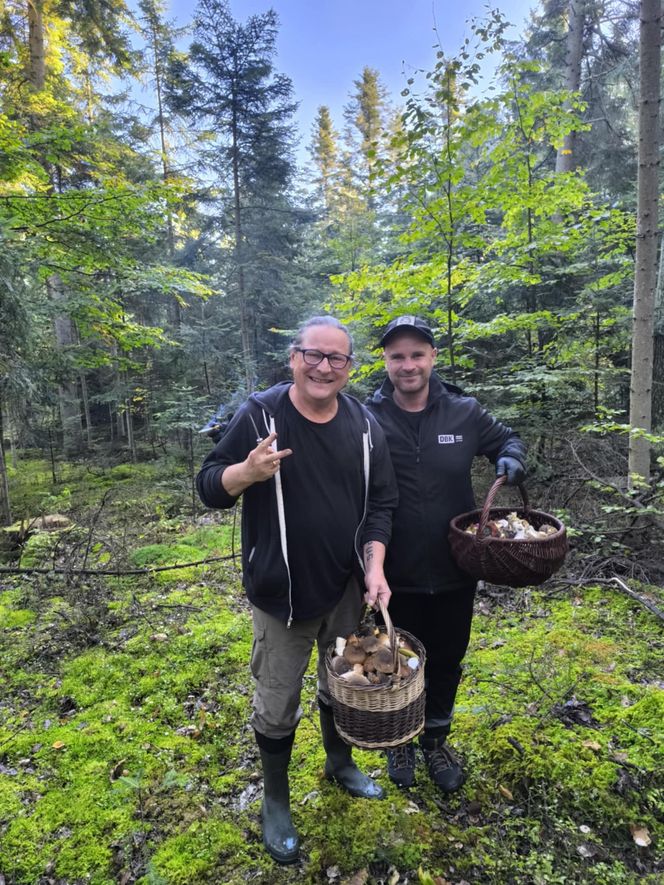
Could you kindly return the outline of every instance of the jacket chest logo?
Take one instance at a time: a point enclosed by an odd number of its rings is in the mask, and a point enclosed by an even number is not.
[[[463,443],[463,435],[445,434],[438,434],[438,444],[448,444]]]

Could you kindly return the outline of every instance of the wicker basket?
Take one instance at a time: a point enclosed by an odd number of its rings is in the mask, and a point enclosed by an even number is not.
[[[424,683],[425,649],[419,640],[404,630],[399,630],[399,634],[409,642],[420,660],[420,665],[410,680],[397,684],[353,686],[334,672],[331,665],[335,644],[329,646],[326,653],[325,663],[335,724],[339,735],[349,744],[365,749],[388,749],[411,741],[424,727],[425,700]],[[380,608],[385,624],[380,630],[389,635],[396,666],[398,653],[396,633],[386,608],[381,602]]]
[[[558,529],[555,533],[544,538],[523,540],[483,537],[488,520],[504,518],[516,508],[491,508],[498,490],[507,479],[503,476],[496,480],[489,491],[483,509],[462,514],[451,520],[448,537],[453,555],[460,569],[477,579],[514,587],[521,587],[541,584],[562,566],[568,549],[565,526],[560,520],[547,513],[531,509],[524,486],[519,486],[524,505],[516,514],[525,518],[536,529],[547,523]],[[480,523],[476,534],[469,533],[464,530],[473,523]]]

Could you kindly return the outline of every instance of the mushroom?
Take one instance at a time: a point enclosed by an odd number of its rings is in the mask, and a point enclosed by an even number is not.
[[[347,681],[350,685],[361,686],[365,686],[371,684],[366,676],[364,675],[361,664],[355,664],[352,669],[346,673],[342,674],[341,678]]]
[[[398,638],[398,645],[399,653],[408,656],[416,654],[413,650],[411,645],[403,636],[399,635]]]
[[[376,672],[375,654],[369,654],[363,663],[363,667],[364,671],[368,674],[372,672]]]
[[[413,676],[413,672],[409,666],[408,667],[407,659],[400,655],[398,665],[398,677],[403,680],[409,679]]]
[[[344,637],[336,637],[335,644],[335,655],[342,655],[347,641]]]
[[[353,668],[350,664],[343,655],[338,655],[332,659],[331,668],[336,675],[340,676],[349,671]]]
[[[360,640],[360,645],[368,655],[376,651],[380,646],[380,642],[375,634],[371,634],[364,637]]]
[[[544,537],[555,534],[558,530],[552,525],[547,523],[543,523],[538,530],[539,537],[544,536]]]
[[[373,656],[375,664],[376,670],[385,673],[390,673],[394,672],[394,663],[392,651],[388,647],[384,646],[376,651]]]
[[[362,664],[366,658],[366,653],[360,645],[358,641],[352,642],[349,640],[344,648],[343,655],[350,664]]]

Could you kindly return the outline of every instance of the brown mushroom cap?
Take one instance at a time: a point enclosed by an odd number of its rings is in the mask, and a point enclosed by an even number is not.
[[[369,673],[376,672],[376,668],[375,655],[370,653],[366,658],[362,665],[365,673]]]
[[[352,643],[349,641],[346,645],[342,656],[351,664],[363,663],[366,658],[366,653],[357,641]]]
[[[351,670],[352,668],[351,663],[347,661],[343,655],[338,655],[332,659],[331,665],[331,669],[339,676]]]
[[[371,634],[366,636],[361,639],[360,643],[365,652],[369,654],[377,650],[380,646],[379,641],[375,634]]]
[[[376,651],[372,657],[373,657],[375,664],[377,670],[383,673],[390,673],[394,672],[394,663],[392,651],[388,647],[384,646]]]

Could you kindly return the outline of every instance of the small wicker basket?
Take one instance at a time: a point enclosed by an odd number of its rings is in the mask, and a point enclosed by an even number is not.
[[[483,536],[489,519],[502,519],[516,508],[492,508],[495,497],[506,478],[498,477],[489,491],[483,508],[462,514],[451,520],[448,536],[453,556],[461,569],[476,579],[514,587],[532,586],[541,584],[562,566],[568,549],[566,530],[562,522],[550,514],[530,508],[525,486],[519,485],[524,507],[516,511],[518,515],[525,518],[536,529],[548,523],[558,530],[545,538],[517,540]],[[470,533],[464,530],[473,523],[479,523],[477,534]]]
[[[411,679],[396,684],[353,686],[336,674],[331,666],[335,644],[329,646],[326,653],[325,663],[335,724],[338,732],[345,742],[363,749],[388,749],[410,741],[421,732],[424,726],[425,702],[424,680],[425,650],[421,642],[405,630],[399,630],[399,634],[409,642],[421,663]],[[398,643],[395,629],[385,606],[380,602],[380,608],[385,624],[380,630],[388,634],[394,654],[395,666],[398,658]]]

